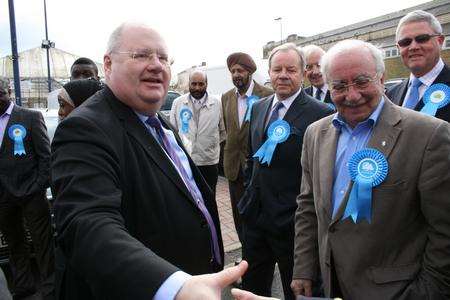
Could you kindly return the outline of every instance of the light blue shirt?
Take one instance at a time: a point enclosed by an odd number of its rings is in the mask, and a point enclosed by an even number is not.
[[[176,295],[186,281],[192,277],[192,276],[182,271],[177,271],[167,278],[162,284],[157,291],[153,299],[154,300],[170,300],[175,299]],[[178,144],[174,135],[172,131],[161,127],[168,138],[171,145],[176,152],[189,178],[189,180],[193,180],[195,184],[195,181],[189,163],[188,159],[186,155],[182,149]],[[144,125],[160,144],[161,146],[163,142],[159,140],[159,135],[155,132],[157,131],[145,122],[149,117],[135,112]],[[164,147],[162,147],[167,156],[177,170],[181,178],[184,180],[183,177],[177,167],[165,151]]]
[[[351,127],[337,114],[333,117],[332,124],[340,131],[337,145],[332,196],[333,218],[338,210],[351,180],[348,169],[348,161],[354,153],[364,148],[372,135],[373,129],[377,121],[384,104],[385,100],[382,98],[377,107],[369,117],[369,118],[364,121],[359,123],[353,128]]]

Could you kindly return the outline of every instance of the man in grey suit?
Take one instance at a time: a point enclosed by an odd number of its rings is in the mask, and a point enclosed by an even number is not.
[[[322,71],[330,87],[332,98],[338,112],[311,125],[305,133],[302,155],[303,176],[296,214],[295,261],[292,286],[295,294],[311,295],[311,283],[318,275],[315,266],[319,261],[326,296],[339,296],[345,299],[447,299],[450,295],[450,201],[450,125],[444,121],[396,106],[383,94],[384,68],[382,53],[371,44],[354,40],[347,40],[339,43],[330,49],[322,60]]]

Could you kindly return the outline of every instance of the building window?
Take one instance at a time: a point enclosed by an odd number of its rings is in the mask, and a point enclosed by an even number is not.
[[[445,37],[445,40],[443,45],[443,49],[450,49],[450,36],[446,36],[448,37]]]
[[[398,55],[398,51],[396,47],[392,47],[384,49],[384,54],[385,58],[397,57]]]

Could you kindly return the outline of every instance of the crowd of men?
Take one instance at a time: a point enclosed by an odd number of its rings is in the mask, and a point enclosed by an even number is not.
[[[38,290],[44,299],[220,299],[222,289],[242,278],[241,289],[232,289],[233,297],[244,300],[270,299],[275,264],[279,267],[285,300],[300,296],[357,299],[449,299],[450,290],[450,70],[441,57],[440,52],[444,39],[441,26],[435,16],[423,11],[413,11],[400,20],[396,33],[396,41],[403,63],[411,72],[410,77],[384,93],[385,67],[381,51],[372,44],[358,40],[340,41],[326,52],[315,44],[301,48],[288,42],[273,49],[268,60],[271,89],[258,84],[252,77],[257,65],[247,53],[231,53],[226,60],[234,87],[219,99],[207,93],[208,79],[204,70],[194,70],[189,76],[189,92],[174,101],[169,120],[158,113],[169,89],[171,59],[165,41],[157,31],[142,24],[124,23],[111,33],[104,58],[105,84],[99,85],[97,65],[87,58],[79,59],[72,68],[71,83],[64,86],[59,95],[61,121],[50,146],[41,113],[16,106],[11,100],[9,82],[0,79],[0,228],[9,244],[13,299],[24,299]],[[235,227],[242,245],[242,263],[223,270],[225,259],[216,199],[220,145],[225,141],[223,168],[228,182]],[[39,274],[37,284],[30,268],[30,256],[25,243],[23,218],[30,230]],[[51,185],[57,235],[54,241],[45,190]],[[312,86],[303,88],[305,76]]]

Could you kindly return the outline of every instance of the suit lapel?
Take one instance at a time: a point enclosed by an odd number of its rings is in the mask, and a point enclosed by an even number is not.
[[[10,139],[8,133],[9,128],[14,124],[20,124],[26,127],[26,124],[22,124],[23,122],[22,118],[22,114],[19,107],[15,105],[14,105],[13,109],[12,109],[10,117],[6,125],[6,126],[1,146],[0,151],[2,154],[5,150],[7,154],[11,153],[12,155],[13,151],[14,150],[10,149],[13,143],[9,141]],[[29,134],[31,133],[26,133]]]
[[[241,129],[239,125],[239,119],[238,104],[238,100],[237,96],[235,92],[233,92],[233,93],[230,97],[230,104],[229,108],[231,112],[232,120],[235,124],[236,128]]]
[[[107,99],[113,110],[122,122],[124,129],[137,141],[152,160],[157,164],[160,169],[180,190],[184,192],[189,199],[193,200],[191,195],[178,172],[164,151],[159,143],[147,129],[134,112],[123,104],[111,94]],[[166,123],[163,119],[162,123]]]
[[[305,97],[306,95],[303,90],[302,90],[299,94],[294,100],[286,113],[283,119],[287,122],[292,125],[296,119],[300,117],[305,113],[306,113],[304,109],[302,109],[302,106],[308,101]]]
[[[261,112],[258,116],[258,120],[256,120],[256,127],[255,129],[257,133],[257,136],[259,140],[255,141],[259,148],[265,139],[265,134],[266,130],[265,126],[265,122],[267,119],[271,109],[271,105],[273,101],[274,97],[273,95],[262,101],[266,101],[261,104]]]
[[[326,208],[327,214],[331,221],[332,213],[331,199],[334,174],[336,152],[337,148],[337,144],[339,133],[337,129],[330,122],[328,126],[321,131],[321,144],[318,146],[320,150],[319,163],[320,176],[319,180],[320,184],[320,191],[322,191],[323,206]]]
[[[406,94],[408,86],[409,79],[407,79],[402,82],[397,90],[397,92],[393,97],[392,101],[396,104],[400,106],[402,106],[405,99],[403,98],[407,95]]]
[[[400,126],[396,126],[401,122],[401,117],[396,106],[385,96],[385,102],[376,125],[373,130],[372,135],[367,144],[367,148],[374,148],[382,152],[386,159],[389,160],[389,156],[393,149],[402,130]],[[332,225],[341,219],[345,211],[353,183],[354,182],[350,182],[342,202],[331,224]]]

